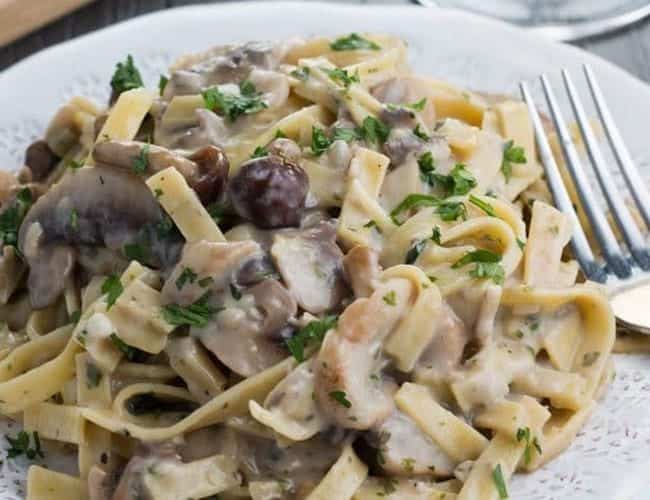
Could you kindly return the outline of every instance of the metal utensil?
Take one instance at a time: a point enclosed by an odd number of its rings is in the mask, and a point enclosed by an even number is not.
[[[550,83],[546,75],[540,77],[544,92],[563,152],[567,167],[573,179],[579,197],[592,227],[606,264],[602,265],[595,257],[588,243],[584,230],[581,226],[555,161],[539,115],[529,89],[525,81],[520,84],[521,91],[530,111],[541,160],[545,170],[548,183],[557,207],[573,219],[574,233],[571,241],[573,252],[583,272],[589,279],[606,284],[611,294],[611,302],[618,321],[627,328],[650,335],[650,246],[637,226],[605,160],[574,84],[567,70],[563,70],[562,75],[565,87],[591,162],[614,219],[626,243],[626,252],[618,242],[596,197],[583,167],[583,163],[574,144]],[[646,226],[650,229],[650,195],[612,117],[601,90],[591,69],[585,65],[584,72],[602,124],[624,177]]]
[[[616,30],[634,23],[650,15],[650,4],[616,14],[604,18],[574,22],[560,23],[544,23],[524,27],[528,30],[537,33],[549,39],[557,41],[573,41],[582,39],[588,37],[602,34]],[[413,3],[427,7],[443,7],[439,1],[433,0],[411,0]]]

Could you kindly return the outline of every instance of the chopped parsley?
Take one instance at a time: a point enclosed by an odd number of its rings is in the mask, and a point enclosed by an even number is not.
[[[516,240],[517,244],[522,252],[524,251],[525,247],[525,242],[520,239],[521,238],[516,238]]]
[[[86,362],[86,385],[88,389],[91,389],[97,387],[101,381],[103,375],[101,371],[95,364],[91,362]]]
[[[81,317],[81,311],[79,310],[77,310],[70,314],[69,319],[70,322],[76,324],[78,323]]]
[[[298,68],[290,72],[290,75],[297,79],[302,81],[306,81],[309,77],[310,73],[310,68],[306,67],[298,67]]]
[[[409,474],[413,474],[414,471],[415,459],[411,458],[403,458],[401,462],[402,468]]]
[[[395,290],[391,290],[382,297],[383,301],[387,304],[393,306],[397,305],[397,298]]]
[[[529,465],[532,459],[532,453],[534,448],[541,456],[542,450],[537,438],[531,435],[530,427],[526,427],[522,428],[518,428],[516,435],[517,442],[525,442],[524,459],[525,465]]]
[[[200,287],[204,288],[212,284],[214,281],[212,277],[208,276],[199,280],[198,283]]]
[[[11,447],[7,451],[8,458],[12,459],[24,454],[29,460],[33,460],[38,457],[44,458],[44,454],[41,448],[41,442],[37,431],[34,431],[33,438],[34,446],[30,447],[30,436],[28,432],[20,431],[15,438],[5,435],[5,438]]]
[[[150,146],[147,142],[141,149],[139,155],[134,158],[133,157],[132,166],[133,169],[137,174],[142,175],[146,173],[148,166],[148,157],[150,149]]]
[[[495,211],[492,205],[482,200],[474,195],[469,195],[469,202],[476,206],[484,212],[489,216],[496,217]]]
[[[159,94],[162,96],[167,85],[169,81],[168,77],[164,75],[160,75],[158,85],[159,90]]]
[[[396,217],[403,212],[421,207],[436,206],[440,204],[441,200],[437,197],[430,195],[414,193],[406,196],[391,212],[390,215],[394,222],[398,224]]]
[[[242,296],[242,292],[241,291],[236,285],[231,283],[229,287],[230,288],[230,292],[234,300],[238,301],[240,300]]]
[[[492,472],[492,477],[500,499],[503,500],[508,498],[508,494],[505,483],[502,471],[501,465],[497,464],[494,468]]]
[[[329,77],[333,81],[341,85],[347,90],[353,83],[360,83],[360,78],[358,72],[351,74],[345,69],[337,68],[329,69],[325,68],[321,68]]]
[[[22,222],[26,214],[31,207],[33,202],[31,190],[28,188],[24,188],[17,193],[15,200],[0,216],[0,239],[3,245],[17,245],[18,233]]]
[[[118,276],[114,275],[110,275],[103,283],[101,289],[102,294],[107,294],[106,300],[108,305],[106,309],[110,309],[115,303],[117,299],[123,292],[123,287],[121,282]]]
[[[179,326],[187,325],[201,328],[206,327],[210,319],[220,310],[211,306],[207,302],[207,294],[188,306],[181,306],[177,304],[170,304],[163,306],[162,311],[164,319],[172,325]]]
[[[262,99],[261,93],[257,92],[255,86],[249,81],[245,80],[239,84],[240,94],[222,92],[217,86],[210,87],[201,93],[206,108],[213,111],[218,110],[231,121],[235,121],[239,117],[244,114],[253,114],[269,107]]]
[[[431,238],[432,241],[439,245],[441,244],[441,233],[440,229],[437,225],[433,230]]]
[[[375,220],[370,219],[367,223],[362,226],[365,228],[375,228],[378,232],[382,232],[381,231]]]
[[[134,347],[129,345],[125,342],[115,333],[111,333],[109,338],[115,347],[122,352],[129,361],[134,361],[142,351]]]
[[[330,48],[335,51],[365,50],[379,50],[382,48],[377,43],[362,37],[356,33],[351,33],[350,35],[336,39],[334,42],[330,43]]]
[[[416,262],[421,253],[424,249],[426,245],[426,240],[420,240],[415,242],[415,243],[408,251],[405,258],[405,263],[410,265]]]
[[[70,226],[73,231],[77,231],[78,229],[78,214],[77,210],[73,208],[71,211],[70,216]]]
[[[73,159],[69,159],[65,164],[66,168],[69,168],[73,170],[77,170],[83,167],[83,163],[77,161]]]
[[[445,192],[445,196],[461,196],[466,194],[477,185],[477,181],[471,172],[467,169],[465,165],[461,163],[457,163],[448,175],[432,174],[436,183],[443,188]]]
[[[413,131],[412,131],[414,135],[424,141],[428,141],[430,138],[422,129],[420,124],[417,124]]]
[[[514,140],[509,140],[504,144],[503,153],[503,157],[501,167],[501,169],[507,184],[512,176],[512,163],[522,164],[527,162],[526,158],[524,148],[514,145]]]
[[[192,284],[196,281],[197,275],[192,269],[188,267],[184,267],[181,273],[175,282],[176,288],[180,290],[188,283]]]
[[[587,367],[591,366],[597,361],[600,356],[600,352],[596,351],[592,352],[584,353],[583,357],[582,366]]]
[[[130,243],[123,246],[123,252],[126,257],[130,260],[134,260],[140,262],[145,262],[149,256],[149,252],[147,247],[139,243]]]
[[[434,173],[435,169],[435,161],[430,151],[426,151],[418,158],[417,162],[419,167],[420,173],[420,177],[422,181],[432,186],[434,185],[436,181],[435,176],[438,175]]]
[[[274,138],[278,139],[279,138],[287,138],[287,136],[281,129],[277,129],[275,134]]]
[[[264,157],[268,155],[268,153],[267,149],[263,146],[257,146],[251,156],[251,159],[257,158]]]
[[[215,202],[207,206],[206,209],[211,217],[217,225],[221,222],[224,217],[226,213],[226,209],[224,205]]]
[[[405,103],[404,107],[411,109],[415,111],[421,111],[425,108],[427,100],[426,97],[425,97],[414,103],[406,104]]]
[[[451,268],[456,269],[475,262],[476,266],[469,273],[471,277],[478,279],[491,279],[497,284],[503,284],[505,277],[505,273],[503,268],[500,264],[501,256],[488,250],[480,249],[475,251],[469,252],[453,264]]]
[[[290,338],[285,341],[288,349],[297,361],[301,362],[305,360],[304,353],[307,346],[314,344],[320,344],[328,331],[336,326],[338,318],[333,316],[326,316],[320,320],[315,320],[311,321]]]
[[[144,84],[140,73],[134,63],[132,55],[129,54],[125,62],[117,62],[116,69],[111,79],[110,84],[115,95],[118,96],[123,92],[134,89],[144,87]]]
[[[337,390],[329,392],[329,397],[338,403],[346,408],[351,408],[352,405],[350,401],[346,398],[346,393],[343,391]]]
[[[354,140],[362,140],[363,136],[360,128],[352,128],[340,127],[333,129],[332,137],[332,141],[341,140],[346,142],[350,142]]]
[[[369,116],[364,119],[361,128],[361,132],[363,136],[367,141],[378,144],[382,144],[387,140],[390,130],[388,126],[374,117]]]
[[[332,142],[327,136],[324,130],[319,128],[315,126],[312,126],[312,135],[311,150],[314,155],[318,156],[325,152],[330,146]]]
[[[440,216],[442,220],[448,222],[457,220],[458,218],[462,218],[464,221],[467,217],[465,205],[462,202],[444,201],[437,206],[436,213]]]

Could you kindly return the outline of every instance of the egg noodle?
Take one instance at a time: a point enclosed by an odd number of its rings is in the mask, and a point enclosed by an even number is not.
[[[29,499],[255,499],[363,500],[375,498],[469,500],[506,499],[512,474],[535,471],[570,446],[611,377],[615,322],[603,290],[591,282],[577,282],[579,266],[564,253],[572,231],[570,218],[551,206],[526,106],[518,100],[466,91],[411,71],[405,42],[391,36],[352,33],[341,37],[232,45],[181,58],[155,91],[146,89],[132,56],[117,65],[108,109],[78,96],[59,109],[43,139],[28,148],[25,166],[16,176],[4,174],[1,180],[0,318],[5,324],[0,343],[0,411],[24,426],[11,451],[37,460],[55,440],[77,448],[78,474],[73,476],[32,464],[27,477]]]

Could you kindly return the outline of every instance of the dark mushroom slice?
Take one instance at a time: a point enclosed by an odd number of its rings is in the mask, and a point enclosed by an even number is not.
[[[38,140],[31,144],[27,149],[25,155],[25,165],[30,169],[32,176],[32,181],[36,182],[40,182],[46,179],[61,159],[54,153],[45,140]]]
[[[294,141],[290,139],[281,137],[275,139],[269,143],[266,149],[269,155],[273,155],[281,157],[294,164],[298,164],[302,156],[302,152],[300,146]]]
[[[18,238],[18,246],[30,268],[28,286],[33,307],[39,309],[52,304],[63,290],[65,279],[73,269],[76,257],[76,248],[83,246],[96,246],[118,251],[127,243],[134,241],[143,227],[157,224],[163,221],[163,212],[148,188],[138,177],[122,171],[98,166],[91,168],[84,168],[65,176],[32,206],[21,225]]]
[[[439,477],[451,477],[454,469],[457,464],[428,436],[408,416],[396,409],[392,414],[369,432],[366,436],[368,443],[377,449],[377,462],[384,472],[392,476],[408,476],[423,475]]]
[[[293,298],[279,282],[274,280],[266,280],[242,292],[241,298],[217,314],[212,322],[205,329],[192,328],[191,333],[199,338],[205,347],[209,350],[225,365],[240,376],[249,377],[279,362],[288,355],[278,340],[281,330],[297,312],[297,307]]]
[[[171,166],[175,168],[180,172],[197,194],[203,203],[207,204],[216,201],[221,201],[224,195],[229,168],[227,157],[221,148],[211,145],[203,147],[188,157],[183,156],[163,147],[135,141],[115,141],[98,142],[93,151],[93,157],[98,164],[113,165],[125,168],[132,169],[135,162],[144,156],[146,168],[145,175],[152,175]]]
[[[305,201],[309,188],[309,180],[305,171],[299,166],[280,156],[270,155],[250,160],[242,165],[238,171],[229,181],[228,192],[230,200],[236,213],[246,219],[263,228],[277,228],[299,225],[304,208]]]
[[[335,240],[335,229],[332,223],[324,221],[309,229],[280,231],[274,237],[271,254],[284,282],[292,295],[303,309],[313,314],[317,314],[337,308],[348,291],[343,276],[342,253]]]

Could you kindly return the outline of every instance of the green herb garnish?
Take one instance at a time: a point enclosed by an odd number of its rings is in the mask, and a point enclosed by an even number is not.
[[[131,261],[146,262],[149,255],[148,248],[142,244],[138,243],[131,243],[123,245],[123,252],[126,257]]]
[[[234,300],[238,301],[240,300],[242,296],[242,292],[241,291],[235,284],[231,283],[229,287],[230,288],[230,292]]]
[[[180,326],[187,325],[201,328],[206,327],[212,316],[221,310],[210,306],[207,302],[207,294],[189,306],[181,306],[177,304],[170,304],[163,306],[162,311],[164,319],[171,325]]]
[[[525,464],[529,465],[532,459],[532,451],[533,449],[537,450],[540,455],[542,454],[542,450],[537,438],[532,436],[529,426],[522,428],[518,428],[516,435],[517,442],[525,441],[524,460]]]
[[[335,51],[364,50],[379,50],[382,48],[377,43],[362,37],[356,33],[352,33],[349,35],[344,37],[340,37],[330,44],[330,48]]]
[[[306,67],[298,67],[298,68],[290,72],[290,75],[297,79],[302,81],[306,81],[309,77],[310,73],[310,68]]]
[[[134,89],[144,87],[144,84],[140,73],[134,63],[132,55],[128,55],[125,62],[117,62],[116,69],[111,79],[110,84],[115,95],[118,96],[123,92]]]
[[[184,267],[181,273],[175,282],[176,288],[180,291],[185,285],[185,284],[189,283],[191,284],[195,282],[197,275],[192,269],[188,267]]]
[[[217,86],[211,87],[201,93],[206,108],[213,111],[218,110],[231,121],[235,121],[239,117],[244,114],[253,114],[269,107],[262,99],[262,95],[256,91],[255,86],[249,81],[244,81],[239,84],[240,90],[239,94],[221,92]]]
[[[464,221],[467,217],[465,205],[462,202],[444,201],[437,206],[436,213],[440,216],[442,220],[448,222],[457,220],[458,218],[462,218]]]
[[[0,239],[3,245],[10,245],[17,246],[18,234],[22,222],[26,214],[31,207],[33,202],[30,188],[24,188],[18,192],[14,201],[0,216]]]
[[[501,165],[501,169],[507,184],[512,176],[512,163],[522,164],[527,162],[524,149],[518,146],[515,146],[513,140],[509,140],[504,144],[502,164]]]
[[[329,392],[329,397],[340,404],[346,408],[350,408],[352,405],[350,401],[346,398],[346,393],[343,391],[337,390]]]
[[[409,265],[415,263],[418,258],[425,247],[427,241],[423,240],[419,240],[409,249],[406,255],[405,259],[405,263]]]
[[[484,212],[489,216],[496,217],[495,209],[488,203],[482,200],[473,194],[469,196],[469,202],[476,206]]]
[[[503,476],[501,465],[497,464],[494,468],[492,472],[492,477],[500,499],[503,500],[508,498],[508,494]]]
[[[397,305],[397,298],[395,290],[391,290],[382,297],[383,301],[387,304],[393,306]]]
[[[134,158],[132,162],[132,168],[137,174],[142,175],[147,171],[148,165],[148,157],[150,149],[150,146],[147,142],[141,149],[139,155]]]
[[[433,230],[431,238],[432,241],[439,245],[441,244],[441,233],[440,229],[437,225]]]
[[[353,83],[360,83],[360,78],[358,72],[351,74],[346,70],[339,68],[328,69],[326,68],[321,68],[329,77],[333,81],[341,85],[347,90]]]
[[[517,244],[522,252],[524,251],[525,247],[525,242],[518,238],[516,238],[516,240]]]
[[[167,85],[169,81],[168,77],[164,75],[160,75],[158,85],[159,90],[159,94],[162,96]]]
[[[69,168],[73,170],[77,170],[83,167],[83,163],[77,161],[73,159],[68,159],[65,165],[67,169],[68,168]]]
[[[413,131],[412,131],[414,135],[424,141],[428,141],[430,138],[422,129],[420,124],[417,124]]]
[[[253,159],[268,156],[268,150],[263,146],[257,146],[251,156],[251,159]]]
[[[420,177],[422,181],[432,186],[435,185],[436,180],[434,170],[435,172],[435,161],[430,151],[426,151],[418,158],[417,162],[419,167],[420,173]]]
[[[312,135],[311,150],[314,155],[319,156],[329,148],[332,142],[327,136],[324,130],[319,128],[315,126],[312,126]]]
[[[287,347],[296,360],[300,362],[304,361],[304,351],[309,346],[321,343],[326,333],[331,329],[336,327],[338,316],[326,316],[320,320],[314,320],[310,322],[290,338],[286,340]]]
[[[361,140],[363,137],[361,130],[358,128],[349,128],[341,127],[339,128],[334,128],[332,135],[332,141],[341,140],[346,142],[350,142],[354,140]]]
[[[600,356],[600,352],[595,351],[593,352],[584,353],[583,358],[582,364],[585,368],[592,365],[597,361]]]
[[[123,292],[123,287],[121,282],[118,276],[114,275],[110,275],[103,283],[101,289],[102,294],[107,294],[106,300],[108,305],[106,309],[110,309],[115,303],[117,299]]]
[[[20,431],[15,438],[5,435],[5,438],[11,447],[7,451],[8,458],[12,459],[24,454],[29,460],[33,460],[38,457],[44,458],[44,454],[41,448],[41,444],[38,432],[33,433],[34,448],[30,447],[30,436],[28,432]]]
[[[498,284],[503,284],[505,277],[505,273],[503,268],[499,263],[501,260],[501,256],[488,250],[480,249],[468,253],[452,265],[453,270],[475,262],[476,266],[469,273],[473,278],[480,279],[491,279]]]
[[[383,144],[387,139],[390,132],[390,128],[382,122],[374,117],[369,116],[364,119],[361,128],[361,132],[363,136],[367,141],[378,144]]]
[[[111,333],[109,338],[115,347],[122,352],[129,361],[134,361],[138,355],[141,351],[134,347],[129,345],[125,342],[115,333]]]

